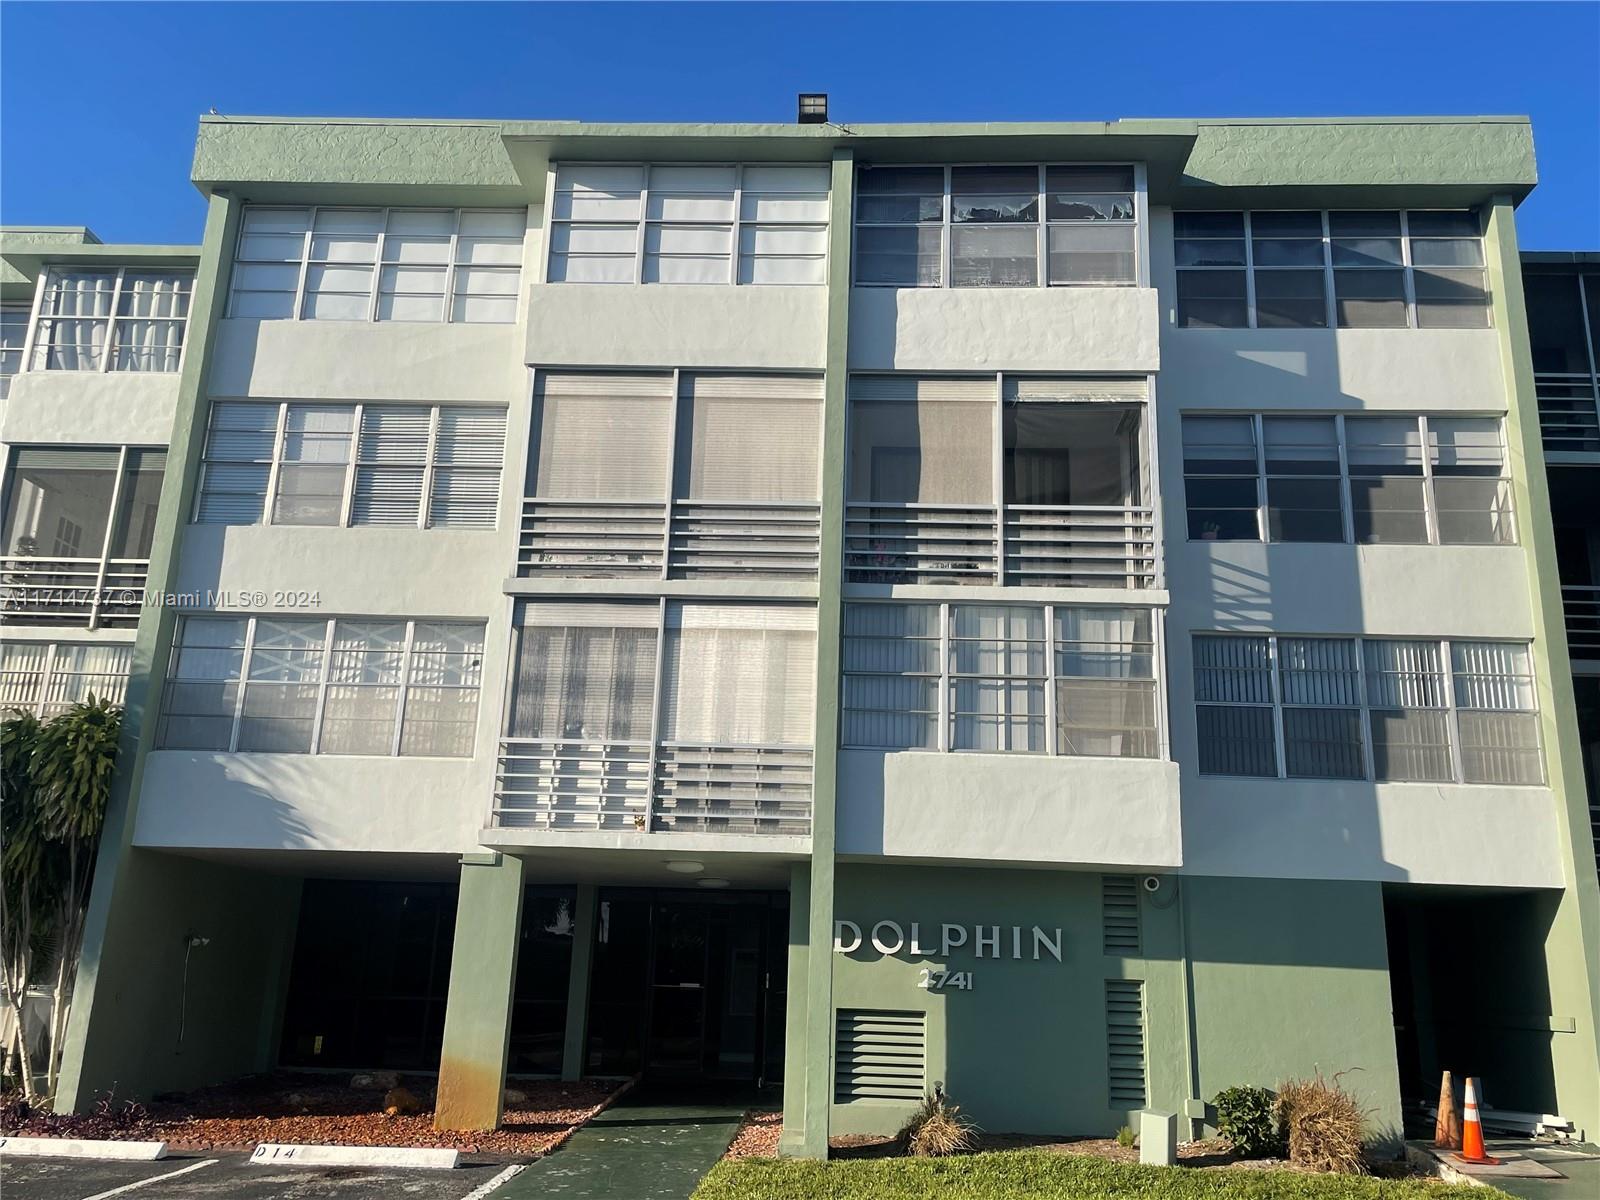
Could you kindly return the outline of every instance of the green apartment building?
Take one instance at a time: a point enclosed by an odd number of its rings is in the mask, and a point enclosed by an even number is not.
[[[1488,1103],[1600,1129],[1600,904],[1513,211],[1536,183],[1530,126],[1516,117],[912,125],[384,121],[202,118],[192,176],[209,214],[199,248],[106,247],[60,231],[7,232],[4,548],[8,696],[32,704],[76,686],[77,645],[115,645],[127,661],[125,749],[97,875],[64,1072],[63,1104],[168,1091],[280,1066],[438,1071],[441,1125],[493,1127],[508,1073],[782,1086],[785,1152],[823,1156],[829,1135],[892,1130],[937,1082],[990,1132],[1106,1133],[1162,1108],[1200,1132],[1219,1088],[1343,1070],[1387,1133],[1447,1069],[1483,1077]],[[47,601],[40,585],[87,570],[96,586]]]

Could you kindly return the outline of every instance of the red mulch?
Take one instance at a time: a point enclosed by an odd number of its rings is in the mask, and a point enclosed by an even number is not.
[[[259,1142],[452,1148],[462,1152],[535,1157],[548,1153],[591,1117],[619,1090],[615,1083],[587,1080],[575,1082],[525,1081],[509,1085],[527,1099],[507,1105],[501,1129],[490,1132],[443,1132],[432,1129],[432,1078],[403,1076],[400,1083],[423,1101],[425,1111],[413,1116],[383,1114],[384,1090],[353,1090],[346,1075],[273,1073],[152,1102],[147,1108],[112,1101],[95,1114],[79,1116],[32,1112],[23,1117],[13,1096],[0,1103],[0,1131],[13,1135],[167,1141],[173,1149],[200,1151],[253,1148]]]
[[[745,1114],[744,1121],[724,1157],[732,1159],[752,1157],[776,1157],[782,1128],[782,1113],[778,1111],[765,1111],[753,1110]]]

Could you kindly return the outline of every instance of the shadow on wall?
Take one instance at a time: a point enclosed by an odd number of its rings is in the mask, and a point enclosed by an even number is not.
[[[163,1091],[184,1089],[270,1068],[275,1061],[277,1029],[301,885],[299,876],[131,846],[118,864],[105,933],[97,952],[88,946],[79,972],[94,971],[94,1006],[87,1016],[77,1110],[86,1110],[97,1096],[113,1091],[123,1098],[145,1098]],[[266,808],[283,830],[304,832],[289,807],[256,788],[251,801]]]

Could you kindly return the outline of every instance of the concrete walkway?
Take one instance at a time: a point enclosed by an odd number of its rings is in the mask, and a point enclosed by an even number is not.
[[[529,1166],[495,1192],[493,1200],[515,1200],[551,1196],[613,1200],[685,1200],[727,1149],[740,1124],[744,1105],[670,1101],[670,1097],[637,1090],[578,1130],[559,1150]]]

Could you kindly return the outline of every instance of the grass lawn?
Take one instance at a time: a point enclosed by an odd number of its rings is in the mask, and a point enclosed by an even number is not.
[[[795,1160],[749,1159],[720,1162],[695,1191],[692,1200],[1469,1200],[1505,1200],[1498,1190],[1420,1180],[1308,1174],[1285,1170],[1159,1168],[1116,1163],[1078,1155],[1010,1150],[937,1160],[892,1159],[816,1162]]]

